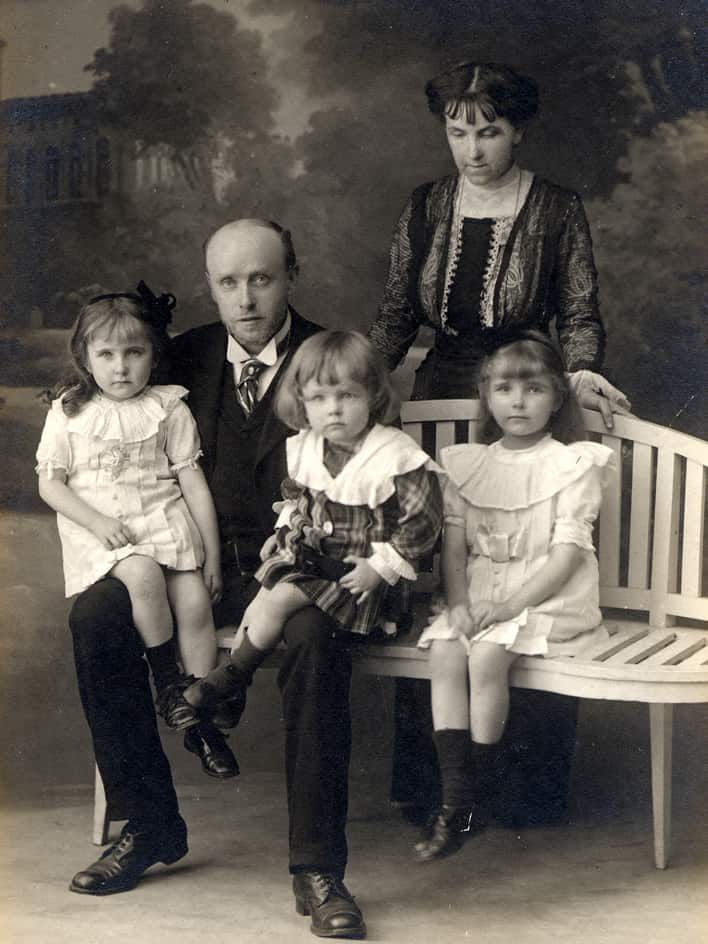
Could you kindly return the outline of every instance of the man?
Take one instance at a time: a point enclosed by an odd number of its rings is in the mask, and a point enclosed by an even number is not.
[[[221,321],[190,330],[172,342],[172,379],[190,389],[189,403],[199,426],[204,454],[203,466],[213,494],[221,532],[225,595],[215,613],[217,625],[237,621],[256,588],[251,576],[259,561],[258,551],[274,524],[273,502],[280,498],[280,484],[286,473],[284,441],[291,432],[271,412],[276,382],[298,346],[320,328],[300,317],[288,303],[299,274],[290,235],[275,223],[246,218],[222,226],[205,245],[206,275]],[[159,742],[142,653],[125,626],[130,626],[130,610],[122,584],[106,580],[78,600],[70,616],[81,692],[110,806],[124,808],[129,818],[119,841],[97,862],[73,878],[72,890],[90,894],[108,894],[133,888],[146,869],[158,861],[170,863],[187,853],[186,830],[178,810],[170,772]],[[347,638],[322,612],[310,606],[293,617],[285,628],[286,649],[278,678],[286,729],[286,775],[289,818],[290,869],[298,912],[311,915],[312,932],[325,937],[360,938],[367,933],[361,913],[343,882],[346,859],[347,780],[351,741],[349,703],[351,656]]]

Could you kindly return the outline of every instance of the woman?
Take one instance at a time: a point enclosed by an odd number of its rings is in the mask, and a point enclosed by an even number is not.
[[[418,399],[477,397],[476,379],[486,335],[501,328],[526,327],[548,333],[554,325],[572,386],[582,405],[602,412],[607,427],[612,428],[612,412],[628,412],[630,403],[598,373],[604,350],[605,334],[598,308],[597,278],[588,223],[579,196],[518,167],[514,154],[539,106],[537,84],[504,65],[467,62],[447,70],[426,84],[429,109],[442,121],[457,173],[416,188],[404,209],[393,236],[388,277],[381,307],[368,335],[393,369],[402,361],[422,325],[435,329],[435,343],[416,373],[412,397]],[[516,730],[506,732],[511,749],[499,780],[516,786],[511,802],[503,811],[505,818],[519,823],[547,821],[563,813],[578,705],[552,696],[527,693],[522,711],[511,712],[510,729],[535,713],[534,727],[550,733],[544,742]],[[396,734],[392,796],[416,820],[437,802],[438,773],[432,741],[427,684],[411,680],[397,680]]]
[[[476,377],[485,332],[503,325],[521,325],[548,333],[553,321],[575,392],[586,407],[600,409],[611,427],[611,411],[626,412],[630,407],[625,397],[600,376],[590,376],[602,363],[605,335],[597,304],[597,279],[588,224],[579,196],[518,167],[514,152],[538,107],[537,84],[503,65],[466,63],[446,71],[426,84],[429,109],[441,119],[458,173],[415,189],[394,231],[389,272],[382,304],[368,335],[393,369],[401,362],[423,324],[435,328],[435,343],[416,374],[413,399],[476,397]]]

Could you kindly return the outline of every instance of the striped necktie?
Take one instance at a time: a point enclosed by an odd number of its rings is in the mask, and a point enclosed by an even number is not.
[[[258,402],[259,375],[269,366],[256,358],[249,358],[243,365],[240,378],[235,388],[236,398],[246,417],[250,417]]]

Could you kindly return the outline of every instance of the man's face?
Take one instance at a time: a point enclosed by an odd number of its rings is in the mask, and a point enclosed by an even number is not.
[[[214,235],[207,248],[206,259],[207,276],[212,296],[219,310],[220,318],[230,334],[250,355],[257,355],[280,328],[286,316],[289,294],[296,281],[296,271],[286,269],[284,248],[278,233],[254,222],[245,220],[225,226]]]

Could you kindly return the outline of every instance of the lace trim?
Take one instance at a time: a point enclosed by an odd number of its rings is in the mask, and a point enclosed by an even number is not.
[[[200,448],[195,454],[189,457],[170,465],[170,471],[175,474],[185,469],[195,470],[200,469],[199,460],[204,454]]]
[[[464,223],[464,218],[459,210],[460,198],[458,194],[452,222],[444,289],[440,313],[442,329],[444,333],[454,336],[458,336],[458,331],[449,325],[447,317],[449,295],[455,278],[462,247],[462,231]]]
[[[488,327],[494,326],[494,290],[501,265],[502,251],[510,236],[514,221],[514,217],[504,217],[494,220],[485,270],[483,277],[483,285],[480,302],[480,320],[483,326]]]
[[[518,211],[518,205],[513,215],[499,217],[494,220],[485,268],[479,313],[481,323],[488,328],[494,325],[494,289],[501,265],[502,251],[508,240]],[[448,300],[455,278],[462,249],[462,238],[465,216],[461,208],[462,204],[463,186],[460,181],[457,190],[452,221],[443,295],[440,312],[442,331],[449,335],[456,336],[460,333],[448,323]]]

